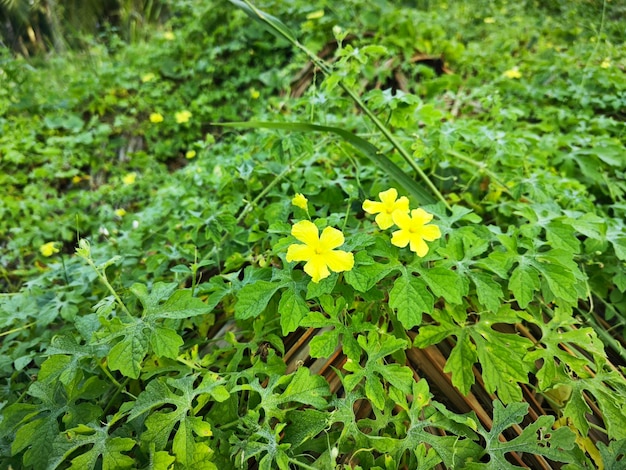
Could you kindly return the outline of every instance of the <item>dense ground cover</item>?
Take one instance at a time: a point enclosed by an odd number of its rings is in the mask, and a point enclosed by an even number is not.
[[[557,2],[417,2],[351,2],[265,2],[257,5],[274,18],[238,3],[175,1],[170,20],[147,41],[127,44],[112,35],[82,51],[26,60],[0,51],[0,339],[0,468],[332,468],[336,465],[366,468],[620,468],[626,449],[626,395],[624,333],[626,314],[626,153],[623,147],[626,91],[623,7],[617,3]],[[393,217],[376,217],[391,187],[399,192]],[[221,124],[249,120],[248,128]]]

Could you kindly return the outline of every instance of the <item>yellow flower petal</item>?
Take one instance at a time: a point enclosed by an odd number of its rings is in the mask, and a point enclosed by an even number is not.
[[[330,273],[327,266],[323,256],[319,255],[315,255],[306,263],[304,267],[304,271],[311,276],[313,282],[317,284],[320,280],[330,276]]]
[[[381,230],[385,230],[389,228],[394,225],[393,219],[391,215],[385,212],[382,212],[376,216],[375,221]]]
[[[431,241],[437,240],[437,239],[441,238],[441,233],[440,228],[436,225],[428,225],[423,227],[421,234],[424,240]]]
[[[503,75],[507,78],[512,79],[518,79],[522,77],[522,75],[519,71],[517,67],[512,68],[512,69],[505,71]]]
[[[330,269],[335,272],[349,271],[353,268],[354,264],[354,254],[340,250],[334,250],[324,254],[324,259]]]
[[[319,231],[316,225],[312,222],[305,220],[297,223],[292,227],[291,234],[298,240],[308,245],[313,245],[313,249],[319,244],[319,240],[318,235]]]
[[[421,225],[425,225],[433,219],[433,215],[420,208],[411,211],[411,217],[414,223],[417,223]]]
[[[176,112],[175,115],[175,119],[178,124],[187,123],[190,119],[192,117],[192,113],[191,112],[187,110],[182,110],[184,111]]]
[[[131,173],[127,173],[122,179],[123,184],[128,185],[135,183],[137,175],[135,172],[129,172]]]
[[[392,233],[392,237],[391,242],[394,246],[403,247],[407,246],[410,241],[410,233],[406,230],[399,230]]]
[[[384,203],[369,200],[365,200],[362,206],[364,211],[370,214],[375,214],[383,211],[384,209]]]
[[[163,122],[164,118],[160,113],[151,113],[149,117],[150,122],[153,123],[158,123]]]
[[[57,242],[49,242],[40,246],[39,250],[41,254],[45,257],[49,257],[59,252],[59,249],[55,247],[56,243]]]
[[[415,237],[411,237],[410,244],[410,250],[416,253],[418,256],[423,257],[427,254],[429,249],[428,246],[422,238],[418,236],[413,236]]]
[[[304,210],[308,210],[308,201],[306,197],[302,194],[301,193],[297,193],[292,199],[291,201],[292,205],[293,205],[300,208]]]
[[[342,232],[332,227],[326,227],[323,231],[320,238],[320,250],[324,252],[331,250],[340,246],[344,243],[345,240]]]
[[[307,245],[293,244],[288,247],[286,258],[288,262],[296,261],[297,262],[302,261],[306,261],[316,255],[315,251]]]
[[[411,224],[411,218],[409,214],[405,212],[397,211],[392,214],[393,221],[399,228],[408,230]]]
[[[383,230],[387,229],[393,225],[392,214],[396,212],[409,212],[409,200],[404,196],[397,199],[398,194],[396,188],[389,188],[391,189],[379,193],[379,198],[381,202],[370,201],[368,200],[364,201],[363,206],[364,211],[371,214],[379,214],[375,219],[378,226]]]
[[[397,190],[394,188],[390,188],[390,189],[379,193],[379,197],[382,202],[386,205],[393,205],[398,195]]]
[[[342,232],[332,227],[326,227],[318,237],[319,231],[314,222],[302,221],[293,225],[291,232],[293,236],[304,244],[293,244],[289,246],[286,258],[287,262],[296,261],[306,261],[304,271],[311,276],[312,281],[316,283],[330,275],[330,270],[337,272],[351,270],[354,265],[354,257],[352,253],[334,249],[344,243],[344,236]]]

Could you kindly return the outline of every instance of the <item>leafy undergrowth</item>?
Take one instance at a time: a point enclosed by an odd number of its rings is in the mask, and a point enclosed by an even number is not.
[[[626,88],[623,8],[618,3],[556,2],[549,7],[503,1],[481,5],[418,2],[416,7],[352,0],[338,8],[326,3],[264,1],[261,12],[246,2],[175,2],[173,20],[146,43],[128,45],[109,37],[107,44],[37,62],[0,55],[0,265],[2,270],[0,304],[0,468],[152,468],[469,468],[622,468],[626,455],[626,396],[624,332],[626,317],[626,154],[624,147]]]

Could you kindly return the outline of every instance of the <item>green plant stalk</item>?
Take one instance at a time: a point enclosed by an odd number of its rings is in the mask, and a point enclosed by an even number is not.
[[[0,337],[6,336],[13,333],[18,332],[25,329],[29,328],[31,326],[36,324],[36,322],[33,322],[29,323],[20,327],[16,328],[0,333]]]
[[[448,210],[452,210],[445,198],[430,179],[388,129],[365,104],[358,95],[341,80],[337,83],[343,91],[347,93],[350,97],[374,124],[402,157],[420,177],[437,198],[442,202]],[[273,22],[268,20],[262,11],[259,10],[247,0],[243,0],[248,7],[257,15],[258,19],[291,44],[306,54],[309,59],[317,67],[326,75],[330,75],[333,71],[326,63],[287,32],[275,26]]]
[[[127,314],[129,318],[134,318],[121,299],[115,290],[111,285],[108,280],[104,271],[106,267],[101,271],[95,264],[91,256],[87,241],[82,238],[79,242],[80,249],[77,249],[77,254],[86,261],[89,266],[92,267],[100,279],[115,299],[117,303],[123,311]],[[83,241],[84,246],[80,245]]]

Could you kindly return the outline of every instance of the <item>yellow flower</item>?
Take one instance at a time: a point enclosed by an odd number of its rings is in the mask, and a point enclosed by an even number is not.
[[[259,98],[260,96],[260,92],[254,88],[251,88],[249,91],[251,98],[255,100]]]
[[[308,211],[308,201],[306,197],[302,194],[301,193],[297,193],[292,199],[291,201],[292,205],[296,206],[304,210]]]
[[[158,123],[163,122],[164,118],[160,113],[151,113],[149,117],[150,122],[153,123]]]
[[[40,246],[39,250],[41,254],[45,257],[49,257],[59,252],[59,249],[55,247],[56,242],[49,242]]]
[[[327,226],[319,237],[318,227],[312,222],[304,220],[297,223],[292,227],[291,234],[305,245],[293,244],[289,246],[286,258],[288,262],[297,261],[295,262],[306,261],[304,271],[312,277],[312,282],[317,283],[330,275],[329,269],[335,272],[350,271],[354,265],[354,257],[352,253],[334,249],[344,244],[344,237],[340,230]]]
[[[603,61],[600,65],[601,68],[606,69],[610,67],[611,66],[611,62],[610,59],[607,58],[603,60]]]
[[[77,184],[81,182],[82,181],[82,177],[78,175],[76,175],[72,177],[72,183]]]
[[[122,182],[126,185],[130,185],[134,183],[135,183],[137,175],[135,172],[129,172],[131,173],[127,173],[122,179]]]
[[[512,79],[518,79],[522,77],[522,75],[518,69],[518,67],[513,67],[512,69],[505,71],[503,75],[507,78]]]
[[[370,214],[378,214],[375,219],[376,222],[380,229],[384,230],[392,226],[394,222],[393,223],[392,214],[396,212],[409,213],[409,200],[404,196],[397,199],[398,194],[396,189],[392,188],[390,189],[379,193],[379,199],[383,202],[377,202],[369,200],[364,201],[363,206],[363,210]]]
[[[123,208],[119,208],[115,210],[115,215],[120,218],[125,216],[127,212]]]
[[[176,122],[180,124],[188,122],[192,115],[192,113],[186,110],[175,113],[175,118]]]
[[[156,77],[155,74],[150,72],[146,74],[141,77],[141,81],[144,83],[150,82],[151,81]]]
[[[175,39],[175,36],[173,32],[169,31],[163,34],[163,38],[169,41],[171,41]]]
[[[195,158],[197,154],[195,150],[190,150],[186,152],[185,156],[187,159],[191,159]]]
[[[392,214],[393,220],[400,230],[393,232],[391,242],[394,246],[403,247],[410,243],[410,250],[416,253],[418,256],[423,257],[428,253],[428,247],[424,240],[429,241],[433,241],[441,237],[439,226],[427,224],[433,219],[433,215],[420,208],[411,211],[410,215],[401,211],[397,211]]]

